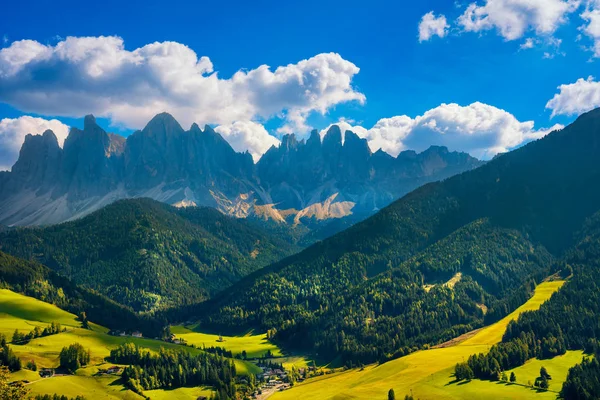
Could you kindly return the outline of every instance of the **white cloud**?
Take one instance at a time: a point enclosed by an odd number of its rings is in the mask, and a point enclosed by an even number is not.
[[[307,129],[305,118],[312,112],[324,113],[338,104],[351,101],[364,102],[366,97],[352,87],[352,79],[360,69],[336,53],[324,53],[305,60],[273,69],[266,65],[248,70],[240,70],[227,80],[218,76],[209,57],[199,57],[190,47],[174,42],[153,43],[130,51],[125,48],[123,40],[118,37],[68,37],[53,46],[29,40],[13,42],[9,47],[0,50],[0,100],[26,112],[60,116],[79,117],[89,113],[110,118],[113,123],[139,129],[154,115],[163,111],[171,112],[184,126],[193,122],[229,125],[237,121],[266,120],[275,116],[284,116],[287,125],[297,130]]]
[[[395,156],[401,151],[411,149],[418,151],[422,151],[433,145],[441,145],[456,151],[464,151],[479,158],[488,159],[499,153],[508,151],[529,141],[540,138],[554,130],[564,128],[558,124],[548,129],[534,129],[534,121],[519,122],[512,114],[492,106],[477,102],[466,106],[461,106],[457,104],[443,104],[414,118],[404,115],[379,120],[372,128],[354,127],[346,123],[339,124],[342,130],[350,129],[360,136],[367,139],[372,150],[382,149]]]
[[[57,137],[60,147],[68,135],[69,127],[56,119],[48,120],[27,116],[23,116],[14,119],[6,118],[0,120],[0,170],[9,170],[16,161],[21,147],[27,134],[40,134],[49,129],[53,131]]]
[[[530,49],[534,47],[535,46],[535,42],[534,39],[530,38],[527,38],[524,43],[521,44],[520,47],[521,50]]]
[[[445,37],[448,31],[449,27],[445,16],[440,14],[437,18],[432,11],[423,16],[419,24],[419,42],[427,41],[434,36],[438,36],[441,38]]]
[[[218,126],[215,130],[223,136],[236,151],[241,152],[248,150],[253,157],[255,162],[273,145],[278,146],[280,141],[269,134],[262,124],[251,121],[237,121],[232,124]]]
[[[538,35],[552,35],[560,25],[566,22],[568,14],[576,10],[580,5],[580,0],[485,0],[483,4],[471,3],[458,19],[458,24],[467,32],[479,32],[494,29],[506,40],[515,40],[523,37],[526,32],[532,30]]]
[[[592,49],[591,49],[594,53],[594,57],[600,57],[600,1],[596,0],[597,1],[589,1],[584,12],[581,14],[581,18],[586,21],[587,25],[580,27],[581,31],[592,40],[593,44]]]
[[[600,106],[600,83],[591,76],[586,79],[580,78],[575,83],[569,84],[563,84],[558,87],[559,91],[546,105],[547,108],[552,110],[552,116],[559,115],[570,115],[579,114],[593,109]]]

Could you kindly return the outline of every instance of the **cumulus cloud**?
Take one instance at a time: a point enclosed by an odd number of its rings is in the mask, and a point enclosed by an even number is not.
[[[368,140],[370,147],[374,150],[381,149],[395,156],[401,151],[411,149],[418,151],[423,151],[431,145],[443,145],[452,150],[467,152],[474,156],[484,159],[488,159],[499,153],[506,152],[527,142],[544,136],[553,130],[562,129],[562,125],[557,124],[548,129],[535,130],[533,121],[520,122],[511,114],[501,109],[481,103],[476,102],[467,106],[461,106],[457,104],[443,104],[414,118],[404,115],[379,120],[372,128],[354,127],[346,123],[340,124],[343,130],[348,129],[354,131],[358,135]]]
[[[273,145],[278,146],[280,141],[269,134],[262,124],[251,121],[237,121],[232,124],[218,126],[215,130],[223,136],[235,150],[239,152],[248,151],[252,155],[255,162]]]
[[[533,48],[535,46],[535,42],[534,39],[530,38],[527,38],[524,43],[521,44],[520,47],[521,50],[524,50]]]
[[[430,12],[424,15],[423,16],[419,24],[419,42],[427,41],[434,36],[438,36],[441,38],[445,37],[448,31],[449,27],[445,16],[440,14],[437,18],[432,10]]]
[[[593,44],[591,48],[594,54],[594,57],[600,57],[600,0],[592,0],[587,3],[585,10],[581,14],[581,18],[587,23],[580,27],[580,29],[585,35],[591,39]]]
[[[158,112],[169,111],[185,126],[193,122],[229,125],[237,121],[264,120],[277,116],[285,119],[288,126],[297,130],[307,129],[304,121],[311,112],[325,113],[337,104],[352,101],[364,103],[366,97],[352,87],[352,79],[359,72],[359,68],[336,53],[324,53],[296,63],[273,68],[263,64],[254,69],[237,71],[231,78],[221,78],[215,70],[211,61],[207,56],[200,57],[189,47],[177,42],[155,42],[133,50],[127,50],[121,37],[68,37],[54,45],[47,45],[31,40],[18,41],[0,50],[0,100],[23,111],[49,115],[77,117],[90,113],[111,119],[114,123],[138,129]]]
[[[458,24],[467,32],[479,32],[494,29],[506,40],[515,40],[521,38],[527,31],[532,30],[539,35],[552,35],[560,25],[566,22],[568,14],[576,10],[580,5],[580,0],[485,0],[484,4],[474,3],[470,4],[464,12],[458,19]]]
[[[49,120],[27,116],[22,116],[14,119],[8,118],[0,119],[0,170],[9,170],[16,161],[18,157],[20,149],[27,134],[40,134],[49,129],[53,131],[57,137],[58,141],[61,146],[68,134],[69,127],[56,119]]]
[[[558,89],[559,91],[546,105],[547,108],[552,110],[552,116],[561,115],[573,115],[582,113],[593,109],[600,106],[600,83],[591,76],[586,79],[580,78],[575,83],[559,85]]]

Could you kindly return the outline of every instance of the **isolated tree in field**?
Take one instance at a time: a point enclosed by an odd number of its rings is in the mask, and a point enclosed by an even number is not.
[[[79,316],[79,318],[82,324],[82,328],[87,329],[89,329],[89,322],[86,313],[83,311],[82,311]]]
[[[32,371],[37,371],[37,366],[34,360],[27,361],[26,368]]]
[[[549,388],[549,384],[547,379],[544,377],[543,376],[540,380],[539,387],[542,389],[547,390]]]
[[[540,370],[540,377],[545,378],[547,380],[553,379],[551,377],[544,366],[542,366]]]
[[[394,390],[392,389],[391,388],[388,392],[388,400],[394,400],[396,399]]]
[[[513,383],[517,382],[516,381],[516,376],[514,372],[511,372],[510,378],[510,382]]]
[[[506,373],[507,372],[502,372],[501,379],[503,382],[507,382],[508,381],[508,377]]]

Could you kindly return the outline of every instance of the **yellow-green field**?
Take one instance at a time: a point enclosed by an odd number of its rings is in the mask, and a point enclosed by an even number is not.
[[[92,357],[90,366],[78,370],[76,375],[68,376],[57,376],[50,378],[41,379],[38,373],[25,370],[12,374],[12,380],[27,380],[31,382],[27,386],[32,394],[58,393],[70,396],[85,395],[88,400],[103,399],[141,399],[142,397],[124,388],[117,376],[93,376],[98,369],[98,365],[104,364],[104,358],[110,354],[110,350],[125,342],[133,342],[152,351],[158,351],[161,347],[182,349],[195,353],[201,350],[150,339],[113,336],[107,334],[108,329],[91,323],[91,330],[82,329],[75,316],[52,305],[8,290],[0,290],[0,333],[4,333],[10,341],[15,328],[27,333],[37,326],[45,327],[53,321],[60,322],[68,331],[58,334],[34,339],[24,345],[10,345],[25,365],[28,360],[34,360],[39,367],[57,367],[59,363],[59,354],[62,348],[76,342],[89,349]],[[211,391],[206,388],[183,388],[178,390],[164,391],[160,390],[150,391],[153,399],[170,398],[194,399]],[[260,369],[253,363],[241,360],[234,360],[238,374],[260,373]]]
[[[16,329],[22,332],[29,332],[36,326],[44,327],[53,321],[58,322],[67,327],[77,327],[81,325],[76,319],[74,315],[62,310],[55,306],[30,297],[24,296],[5,289],[0,289],[0,330],[0,334],[4,334],[9,340]]]
[[[183,339],[189,344],[193,344],[200,348],[204,347],[221,347],[232,352],[234,356],[241,353],[245,350],[248,358],[255,358],[264,356],[266,352],[270,350],[274,356],[281,356],[282,354],[279,348],[274,344],[268,341],[266,334],[258,335],[254,335],[251,333],[241,336],[223,336],[198,332],[198,328],[194,326],[187,327],[181,326],[173,326],[171,329],[177,338]],[[220,337],[224,340],[219,342]]]
[[[200,396],[204,396],[210,398],[213,391],[208,388],[197,387],[193,388],[181,388],[170,390],[154,390],[143,392],[152,400],[195,400]]]
[[[393,387],[397,398],[403,398],[405,394],[413,393],[416,399],[463,399],[482,398],[505,399],[556,399],[556,392],[539,392],[522,386],[476,380],[466,383],[454,383],[453,373],[455,364],[466,360],[471,354],[488,351],[491,346],[500,341],[508,323],[524,311],[535,310],[563,285],[562,281],[540,283],[530,300],[502,320],[480,330],[462,342],[446,347],[420,351],[378,366],[373,364],[361,371],[357,369],[310,379],[289,390],[275,394],[272,398],[276,400],[295,399],[385,399],[389,389]],[[581,360],[581,352],[569,352],[564,356],[542,362],[548,369],[552,368],[556,376],[551,382],[551,389],[560,388],[569,367]],[[539,361],[533,360],[523,366],[514,370],[519,381],[534,373]]]

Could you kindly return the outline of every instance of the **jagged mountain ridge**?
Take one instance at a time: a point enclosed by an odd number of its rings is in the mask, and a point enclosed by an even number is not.
[[[481,165],[480,161],[464,153],[450,152],[447,148],[434,146],[419,154],[408,150],[395,158],[381,151],[372,153],[366,141],[350,131],[345,132],[343,142],[340,127],[333,125],[322,139],[315,130],[307,140],[297,140],[293,134],[284,136],[279,147],[272,146],[255,165],[250,153],[237,153],[225,139],[208,125],[202,131],[196,123],[186,132],[170,114],[163,113],[154,117],[145,128],[125,138],[104,131],[90,114],[84,120],[84,129],[72,128],[61,149],[53,132],[47,131],[40,135],[27,135],[17,161],[10,172],[0,172],[0,225],[48,225],[82,217],[119,199],[145,197],[175,205],[195,205],[212,206],[229,215],[296,224],[307,220],[320,221],[352,215],[369,215],[424,183],[445,178]]]

